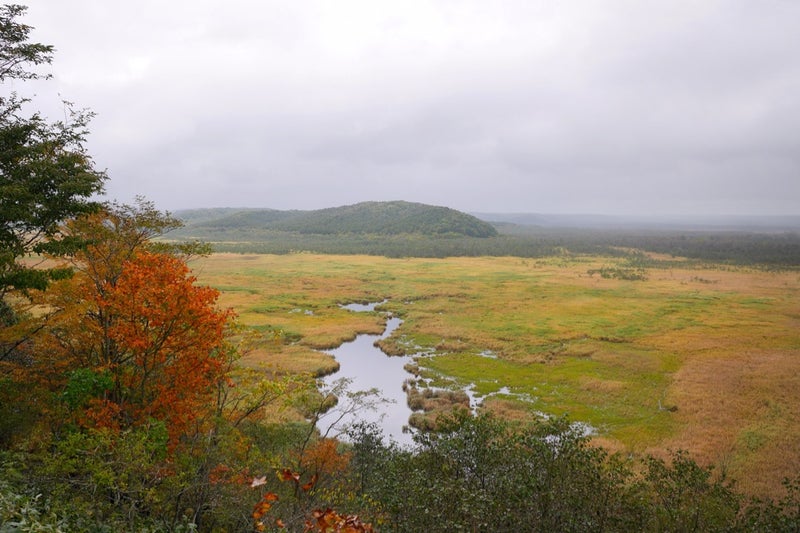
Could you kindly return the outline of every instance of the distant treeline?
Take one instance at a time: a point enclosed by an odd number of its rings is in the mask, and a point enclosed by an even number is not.
[[[762,265],[778,268],[791,268],[800,266],[800,233],[769,234],[712,232],[694,233],[599,231],[571,229],[539,229],[509,234],[501,228],[501,235],[489,238],[476,238],[467,236],[342,234],[325,235],[252,229],[207,228],[203,232],[194,227],[190,232],[176,233],[173,238],[191,237],[210,242],[216,251],[227,252],[282,254],[300,252],[331,254],[361,254],[391,257],[512,256],[531,258],[570,254],[588,254],[620,257],[630,255],[633,249],[700,261],[727,263],[737,265]],[[668,258],[657,261],[649,260],[651,264],[669,262]]]
[[[687,258],[692,260],[746,265],[784,266],[789,267],[800,266],[800,232],[782,232],[778,233],[710,230],[698,231],[611,229],[596,230],[588,229],[546,229],[527,227],[510,227],[504,226],[499,228],[502,234],[520,239],[554,243],[574,253],[592,253],[616,255],[633,250],[662,254],[676,258]],[[666,258],[660,262],[670,261]]]
[[[772,265],[800,266],[800,234],[794,233],[767,234],[732,232],[698,232],[700,233],[682,234],[659,233],[655,234],[634,234],[610,236],[615,246],[632,247],[648,251],[699,260],[749,265],[757,264]]]

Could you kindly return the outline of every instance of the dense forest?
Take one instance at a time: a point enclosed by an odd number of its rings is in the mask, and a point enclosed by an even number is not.
[[[78,112],[61,124],[25,112],[27,101],[14,95],[0,97],[0,490],[0,532],[19,531],[483,531],[796,531],[800,525],[800,483],[787,479],[785,498],[770,501],[744,498],[721,472],[699,466],[685,453],[635,459],[610,454],[593,445],[564,418],[524,424],[459,411],[441,420],[436,430],[415,434],[416,448],[403,449],[385,441],[373,427],[354,426],[342,441],[322,436],[313,422],[335,400],[319,392],[314,378],[249,371],[236,363],[255,342],[271,342],[237,326],[231,312],[218,306],[218,291],[198,284],[188,265],[191,258],[208,251],[203,245],[163,240],[183,223],[143,199],[132,205],[94,201],[107,179],[83,148],[89,116]],[[51,62],[52,47],[28,42],[30,27],[19,22],[24,6],[0,7],[0,83],[42,77],[31,68]],[[279,415],[289,408],[305,415],[299,420],[282,420]]]

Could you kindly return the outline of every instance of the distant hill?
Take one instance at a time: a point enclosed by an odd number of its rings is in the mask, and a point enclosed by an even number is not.
[[[347,234],[378,235],[397,235],[410,234],[434,236],[446,235],[476,237],[491,237],[499,234],[492,225],[471,215],[449,208],[402,201],[385,202],[365,202],[347,206],[307,211],[285,211],[270,209],[235,209],[229,208],[207,209],[196,209],[176,212],[175,216],[184,220],[188,229],[243,230],[266,230],[324,235]]]

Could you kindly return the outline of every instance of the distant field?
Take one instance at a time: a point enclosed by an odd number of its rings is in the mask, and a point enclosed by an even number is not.
[[[781,478],[800,471],[800,272],[774,272],[736,267],[699,266],[674,260],[634,271],[646,280],[617,279],[632,271],[627,258],[569,256],[539,259],[470,257],[442,259],[392,259],[374,256],[217,254],[192,264],[200,281],[222,290],[222,305],[235,307],[242,323],[264,331],[280,332],[280,342],[269,344],[245,359],[244,364],[277,372],[330,372],[334,361],[314,349],[335,346],[358,333],[382,331],[382,318],[376,314],[356,314],[339,309],[338,303],[388,300],[384,307],[405,320],[384,348],[391,352],[428,352],[434,355],[418,359],[422,374],[442,386],[462,387],[472,383],[483,396],[507,387],[509,394],[493,394],[485,405],[507,417],[526,417],[538,412],[569,415],[571,419],[589,423],[599,431],[598,442],[611,449],[658,453],[667,449],[689,449],[698,460],[717,464],[738,480],[741,491],[757,494],[776,494]]]

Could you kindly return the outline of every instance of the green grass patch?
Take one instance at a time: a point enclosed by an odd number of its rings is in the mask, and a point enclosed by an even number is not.
[[[673,430],[673,416],[659,402],[677,364],[676,358],[637,350],[627,347],[625,357],[574,357],[567,356],[548,363],[521,363],[469,353],[451,353],[420,359],[418,364],[426,369],[424,376],[434,378],[434,385],[465,387],[473,383],[477,394],[484,397],[507,387],[513,397],[527,404],[528,409],[559,416],[568,415],[573,419],[589,423],[603,434],[629,442],[639,447],[653,444]],[[604,343],[593,342],[594,346],[599,351],[607,349]]]

